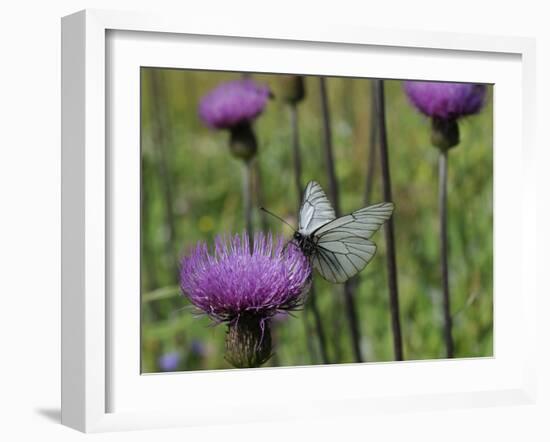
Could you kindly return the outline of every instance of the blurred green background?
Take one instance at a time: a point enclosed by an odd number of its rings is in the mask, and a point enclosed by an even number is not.
[[[197,109],[201,97],[221,82],[243,77],[240,73],[212,72],[141,68],[142,211],[141,216],[142,372],[232,368],[223,358],[225,326],[213,326],[207,317],[197,317],[178,288],[178,260],[200,240],[210,241],[219,233],[241,233],[244,228],[241,195],[241,162],[230,155],[227,131],[210,131],[199,119]],[[439,266],[437,150],[429,144],[429,121],[409,106],[400,81],[386,81],[386,111],[393,193],[399,291],[405,360],[431,359],[445,357]],[[461,120],[461,144],[449,152],[449,252],[451,297],[456,357],[492,356],[493,342],[493,223],[492,86],[486,104],[481,114]],[[343,214],[364,207],[370,131],[371,87],[368,79],[327,78],[331,114],[335,162]],[[276,96],[254,124],[259,143],[258,162],[265,206],[295,225],[297,198],[294,187],[289,106],[277,98],[277,75],[253,75],[253,80],[270,85]],[[389,312],[384,235],[380,232],[373,237],[379,248],[376,256],[361,274],[355,296],[361,330],[361,347],[366,362],[393,360],[393,351]],[[276,354],[265,366],[309,365],[322,363],[311,310],[307,304],[304,310],[274,321],[273,332]],[[322,153],[323,139],[318,77],[306,77],[306,99],[298,105],[304,184],[314,178],[328,191],[327,175]],[[332,363],[353,362],[351,340],[346,320],[342,291],[316,275],[317,299],[328,340],[328,351]],[[379,161],[376,162],[371,203],[382,201]],[[267,219],[270,230],[290,236],[292,232],[277,220]],[[258,210],[254,218],[258,229],[262,226]]]

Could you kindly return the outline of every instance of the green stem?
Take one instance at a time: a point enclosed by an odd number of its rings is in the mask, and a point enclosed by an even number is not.
[[[454,358],[454,344],[452,334],[452,317],[450,311],[450,295],[448,265],[448,244],[447,221],[447,189],[448,169],[447,162],[448,156],[446,149],[440,149],[439,160],[439,198],[440,232],[440,255],[441,273],[443,293],[444,334],[447,358]]]
[[[371,201],[372,192],[374,184],[374,179],[376,170],[375,165],[377,160],[378,134],[378,130],[376,106],[376,82],[371,82],[372,87],[371,90],[371,100],[370,123],[369,147],[365,191],[365,205],[368,206]]]
[[[393,216],[384,225],[384,230],[387,248],[387,267],[390,311],[393,336],[394,354],[396,360],[403,360],[403,353],[401,327],[399,312],[399,299],[398,294],[397,271]],[[385,110],[384,84],[383,80],[373,80],[375,93],[377,119],[378,133],[380,145],[383,195],[385,201],[392,202],[391,182],[389,162],[387,132],[386,127]]]
[[[298,111],[297,103],[289,103],[292,134],[293,157],[295,185],[297,200],[298,214],[300,209],[302,192],[303,192],[302,181],[302,171],[299,138]],[[324,364],[330,363],[328,356],[325,334],[322,324],[321,315],[317,303],[317,296],[313,282],[310,290],[309,299],[315,322],[315,326],[319,343],[321,356]],[[307,321],[306,315],[303,319]]]
[[[167,137],[169,136],[166,121],[165,93],[163,87],[163,80],[161,77],[161,72],[157,69],[152,69],[150,77],[153,122],[153,135],[156,158],[156,165],[158,169],[158,175],[161,181],[161,191],[163,196],[164,210],[164,216],[168,234],[165,243],[166,253],[171,263],[170,267],[170,271],[174,278],[178,279],[178,262],[179,258],[176,246],[177,240],[175,218],[173,211],[174,202],[171,181],[171,171],[169,167],[169,158]]]
[[[299,139],[298,114],[297,104],[293,103],[289,104],[292,133],[292,147],[293,157],[294,175],[295,187],[297,202],[297,214],[300,211],[302,194],[303,190],[302,185],[302,169]]]
[[[246,231],[252,244],[253,238],[252,215],[251,186],[251,161],[242,161],[242,187],[243,203],[243,207],[245,226]]]
[[[332,142],[332,137],[330,113],[326,85],[326,81],[324,77],[319,77],[320,93],[323,122],[324,146],[325,162],[327,170],[329,182],[329,190],[335,210],[336,216],[340,216],[340,207],[338,186],[335,169]],[[359,323],[352,285],[349,280],[344,283],[344,294],[346,310],[351,337],[354,358],[356,362],[362,362],[362,358],[360,344],[360,330]]]
[[[254,190],[254,194],[256,197],[256,201],[257,207],[265,207],[264,199],[262,179],[261,168],[260,162],[257,156],[253,161],[253,167],[254,177],[252,186]],[[269,229],[269,225],[267,219],[266,213],[264,211],[260,211],[260,221],[262,229],[266,233]]]

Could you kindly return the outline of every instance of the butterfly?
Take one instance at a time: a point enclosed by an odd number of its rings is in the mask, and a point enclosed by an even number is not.
[[[334,210],[321,186],[316,181],[311,181],[307,184],[303,197],[299,215],[299,226],[293,236],[293,241],[309,259],[323,278],[333,283],[342,283],[363,270],[374,256],[376,251],[376,245],[370,239],[391,216],[395,205],[389,201],[363,208],[344,216],[337,218]]]

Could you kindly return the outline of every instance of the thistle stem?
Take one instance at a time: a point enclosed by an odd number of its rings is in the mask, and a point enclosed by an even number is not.
[[[329,364],[330,360],[328,354],[326,339],[326,336],[322,324],[322,320],[320,312],[317,303],[317,296],[315,288],[313,281],[312,282],[309,298],[313,313],[314,317],[317,334],[319,340],[319,344],[321,355],[322,360],[324,364]]]
[[[256,198],[257,207],[264,207],[264,198],[262,180],[261,167],[260,162],[258,156],[254,160],[253,169],[254,167],[253,173],[254,172],[253,187]],[[266,213],[264,211],[260,211],[260,221],[262,229],[266,233],[269,229]]]
[[[346,306],[346,310],[350,326],[350,330],[352,337],[352,342],[354,357],[356,362],[362,362],[363,360],[361,352],[360,341],[359,322],[356,309],[354,296],[352,284],[350,280],[349,280],[344,283],[344,297]]]
[[[143,303],[143,294],[158,288],[159,284],[154,260],[155,254],[151,242],[151,236],[149,233],[152,224],[151,215],[152,213],[150,201],[150,192],[142,191],[141,194],[141,240],[142,254],[141,269],[147,278],[141,278],[142,302],[142,319],[147,308],[151,314],[153,322],[157,320],[161,317],[161,313],[156,302]],[[144,157],[141,158],[141,171],[144,183],[150,180],[152,174],[150,170],[149,161]]]
[[[390,311],[393,336],[394,352],[395,360],[403,360],[403,352],[400,320],[399,313],[399,304],[395,244],[393,216],[385,224],[384,229],[387,251],[387,267]],[[383,80],[373,80],[374,86],[378,132],[380,146],[382,177],[382,182],[384,201],[392,202],[391,180],[389,165],[388,145],[385,114],[385,109],[384,84]]]
[[[317,360],[315,348],[312,344],[310,337],[312,333],[308,319],[305,311],[302,317],[303,319],[304,330],[306,339],[306,347],[309,355],[310,363],[315,363],[316,359]]]
[[[151,215],[152,212],[150,198],[150,192],[142,191],[141,194],[141,233],[142,259],[142,268],[146,274],[147,285],[142,288],[144,294],[145,293],[157,289],[159,286],[156,270],[156,266],[154,264],[154,254],[150,238],[149,229],[152,224]],[[144,157],[141,158],[141,171],[144,183],[149,182],[152,178],[150,170],[149,161]],[[150,303],[153,305],[156,303]]]
[[[338,184],[334,164],[332,141],[332,133],[330,112],[328,100],[328,96],[326,86],[326,81],[324,77],[319,77],[320,85],[320,91],[323,125],[324,154],[329,184],[329,192],[334,208],[336,214],[338,217],[340,213],[339,194]]]
[[[290,114],[292,133],[292,141],[293,155],[294,173],[295,185],[297,200],[298,214],[300,209],[302,193],[303,189],[302,184],[302,171],[299,136],[298,113],[297,104],[295,103],[289,103]],[[324,364],[330,363],[327,350],[325,334],[322,324],[321,316],[318,307],[316,297],[317,296],[313,282],[312,283],[309,298],[312,311],[314,316],[315,324],[322,360]]]
[[[252,173],[250,161],[243,161],[242,174],[242,183],[243,205],[244,216],[245,224],[245,228],[251,242],[253,239],[252,214],[251,189],[251,173]]]
[[[378,137],[376,107],[374,96],[375,96],[375,86],[373,82],[371,82],[371,94],[370,125],[367,160],[367,167],[365,185],[364,203],[365,207],[370,204],[372,192],[373,191],[376,168],[378,141],[377,143]],[[360,283],[361,275],[357,274],[352,280],[354,292],[359,287]]]
[[[324,145],[324,153],[329,182],[329,191],[335,211],[336,216],[340,216],[340,208],[338,186],[334,164],[330,112],[325,77],[319,77],[320,93],[323,123]],[[354,295],[350,281],[349,280],[344,283],[344,294],[346,306],[346,312],[350,329],[354,358],[356,362],[362,362],[362,358],[360,344],[360,334],[359,321],[355,304]]]
[[[171,182],[171,173],[168,163],[167,141],[168,131],[166,125],[166,110],[161,101],[166,97],[162,84],[161,74],[156,68],[150,71],[150,80],[152,104],[154,120],[153,127],[153,135],[156,158],[156,164],[161,182],[161,190],[164,202],[164,216],[168,234],[165,243],[166,254],[170,257],[170,270],[172,275],[177,278],[178,272],[178,255],[175,244],[177,245],[175,217],[173,211],[173,196]]]
[[[454,358],[454,344],[452,334],[452,317],[450,311],[450,296],[448,266],[448,245],[447,222],[447,186],[448,168],[447,164],[448,156],[446,149],[440,149],[439,160],[439,204],[440,226],[440,253],[441,273],[443,293],[444,334],[447,358]]]
[[[374,179],[376,170],[375,166],[377,159],[378,135],[377,115],[376,108],[376,102],[375,98],[376,92],[376,83],[371,81],[371,98],[370,121],[369,147],[365,190],[365,205],[368,206],[371,201],[372,190],[374,185]]]
[[[292,133],[292,145],[295,187],[297,199],[297,214],[300,211],[302,194],[303,190],[302,185],[302,169],[299,139],[298,114],[297,106],[294,102],[289,104]]]

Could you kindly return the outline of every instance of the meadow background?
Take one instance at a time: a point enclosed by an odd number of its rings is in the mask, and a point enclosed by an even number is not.
[[[241,161],[232,156],[228,147],[228,132],[208,129],[199,118],[197,110],[201,97],[221,82],[243,77],[240,73],[212,72],[142,68],[141,75],[141,205],[141,234],[142,372],[162,372],[162,355],[178,356],[177,370],[232,368],[223,358],[225,326],[213,327],[207,317],[196,317],[178,287],[178,262],[201,239],[210,243],[218,233],[240,233],[245,229],[241,195]],[[430,145],[430,122],[409,105],[399,80],[386,81],[386,112],[393,197],[401,323],[405,360],[445,358],[439,265],[437,149]],[[456,357],[492,356],[493,346],[493,173],[492,86],[482,114],[461,120],[461,143],[449,152],[448,228],[451,299]],[[343,214],[364,207],[371,131],[371,85],[369,79],[327,78],[336,168]],[[264,205],[293,225],[297,225],[289,108],[277,95],[278,76],[253,74],[254,81],[270,84],[275,96],[254,124],[259,145],[257,160],[261,179]],[[355,296],[359,316],[362,353],[367,362],[393,360],[393,350],[389,310],[384,236],[381,231],[373,237],[378,247],[377,255],[359,276]],[[304,310],[275,320],[272,332],[276,354],[265,366],[309,365],[322,363],[311,310],[307,304]],[[306,77],[306,99],[298,105],[304,184],[315,178],[328,191],[327,175],[322,153],[323,137],[318,77]],[[347,324],[342,290],[315,275],[317,301],[323,320],[331,363],[353,363],[351,340]],[[291,237],[292,231],[275,219],[262,219],[256,210],[254,223],[259,230],[266,221],[268,229]],[[371,203],[382,201],[379,156],[375,159]]]

